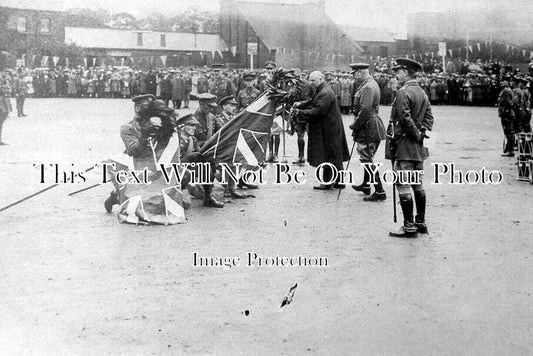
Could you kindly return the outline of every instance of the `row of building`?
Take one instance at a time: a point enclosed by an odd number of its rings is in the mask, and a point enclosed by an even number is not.
[[[335,69],[348,66],[349,62],[367,60],[378,56],[387,57],[396,55],[404,41],[398,40],[385,31],[337,25],[326,14],[324,1],[297,5],[220,0],[220,33],[194,33],[127,30],[97,27],[92,19],[77,17],[63,11],[54,11],[31,8],[23,8],[12,0],[7,0],[7,6],[1,6],[0,30],[10,34],[6,42],[25,41],[28,45],[14,55],[20,58],[50,57],[59,56],[45,43],[54,41],[69,44],[74,44],[82,50],[82,55],[89,64],[97,59],[114,58],[116,62],[128,65],[142,62],[146,59],[163,58],[167,66],[208,65],[214,62],[223,62],[234,67],[257,68],[271,60],[288,67]],[[35,44],[45,44],[39,54],[31,51]]]
[[[54,46],[46,46],[47,42],[74,44],[81,49],[81,55],[86,63],[94,63],[98,59],[114,59],[116,64],[130,65],[134,64],[154,65],[154,57],[167,66],[195,66],[209,65],[214,62],[223,62],[232,67],[259,68],[267,61],[272,60],[284,67],[298,67],[304,69],[319,68],[325,70],[344,68],[351,62],[360,61],[371,62],[378,58],[393,57],[415,51],[435,48],[440,41],[462,41],[470,30],[470,40],[487,40],[494,33],[499,41],[506,41],[505,34],[509,33],[509,25],[501,14],[498,21],[494,21],[495,13],[468,15],[451,12],[414,14],[408,17],[408,39],[396,38],[385,30],[364,28],[336,24],[325,12],[325,0],[303,4],[266,3],[231,0],[220,0],[219,33],[198,33],[164,32],[103,28],[90,18],[82,18],[60,10],[52,11],[25,4],[25,0],[5,0],[0,7],[0,33],[4,51],[10,51],[9,43],[26,42],[14,55],[18,58],[56,57],[61,55],[54,52]],[[526,23],[513,26],[514,38],[529,38],[529,27]],[[41,48],[40,53],[32,52],[32,48]],[[485,24],[492,20],[490,30]]]

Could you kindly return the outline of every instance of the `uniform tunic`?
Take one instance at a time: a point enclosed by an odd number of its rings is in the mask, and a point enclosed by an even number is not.
[[[394,125],[394,138],[397,143],[397,148],[394,157],[385,157],[390,159],[422,162],[429,157],[427,148],[422,145],[420,134],[420,130],[424,129],[431,132],[434,120],[427,95],[422,88],[418,85],[417,81],[413,79],[406,82],[398,91],[394,102],[392,106],[391,117],[391,121]]]

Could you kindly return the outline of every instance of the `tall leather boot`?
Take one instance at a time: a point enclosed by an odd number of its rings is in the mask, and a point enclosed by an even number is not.
[[[417,229],[414,223],[413,218],[413,200],[411,194],[400,194],[400,202],[404,219],[404,223],[400,230],[388,233],[392,237],[405,238],[417,238]]]
[[[366,197],[362,200],[367,201],[382,201],[386,200],[386,194],[383,188],[382,182],[380,176],[379,171],[376,171],[375,176],[376,185],[375,186],[375,190],[373,194],[368,197]],[[376,169],[373,165],[372,170]]]
[[[416,209],[415,224],[418,233],[428,234],[427,226],[425,220],[426,198],[425,190],[414,190],[414,194]]]
[[[365,166],[364,171],[363,182],[359,185],[355,186],[351,186],[354,190],[362,192],[366,195],[370,195],[371,190],[369,182],[370,180],[370,173],[366,167]]]
[[[502,156],[506,157],[510,157],[514,156],[514,145],[515,147],[514,139],[514,135],[507,135],[506,138],[506,144],[503,155]]]
[[[272,160],[273,163],[278,163],[279,161],[278,157],[280,142],[280,135],[274,135],[273,138],[273,152],[274,152]]]
[[[205,196],[203,203],[204,206],[209,207],[221,208],[225,205],[223,203],[219,202],[213,197],[212,196],[212,185],[211,185],[205,184],[207,185],[203,185]]]

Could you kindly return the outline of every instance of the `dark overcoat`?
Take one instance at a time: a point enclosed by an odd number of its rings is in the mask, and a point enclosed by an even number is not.
[[[322,163],[329,162],[336,166],[337,169],[343,169],[342,162],[349,160],[349,151],[337,100],[336,96],[330,86],[326,83],[322,83],[317,88],[311,100],[299,110],[299,118],[309,123],[308,140],[308,160],[311,165],[316,167]]]

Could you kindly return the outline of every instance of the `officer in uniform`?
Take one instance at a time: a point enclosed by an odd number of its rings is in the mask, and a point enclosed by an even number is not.
[[[520,77],[520,87],[522,91],[523,101],[522,99],[523,111],[522,109],[523,114],[522,118],[521,127],[522,131],[527,133],[532,131],[531,130],[530,122],[531,118],[531,94],[527,86],[529,82],[525,77]]]
[[[219,101],[218,105],[222,108],[222,112],[216,116],[217,124],[220,127],[224,126],[227,123],[234,117],[237,110],[238,105],[233,96],[228,96]],[[241,199],[246,197],[236,191],[236,182],[230,178],[226,187],[225,192],[225,197],[231,197],[237,199]],[[236,173],[236,168],[232,165],[233,172]],[[220,174],[217,178],[221,178]]]
[[[16,104],[18,117],[25,117],[24,110],[24,104],[27,94],[27,89],[26,84],[24,81],[24,74],[21,68],[18,71],[18,76],[15,80],[14,87],[16,98]]]
[[[218,101],[225,97],[230,96],[235,97],[236,93],[236,89],[232,81],[224,77],[221,72],[224,67],[224,64],[214,64],[211,66],[214,77],[210,93],[215,95],[217,101]]]
[[[514,130],[516,134],[522,132],[522,123],[524,119],[525,114],[523,97],[522,84],[521,78],[517,76],[513,76],[510,83],[512,88],[513,96],[513,109],[515,118],[513,122],[514,124]]]
[[[244,72],[242,79],[244,83],[245,87],[241,90],[239,92],[236,99],[237,105],[237,110],[240,112],[256,99],[260,94],[259,90],[254,87],[254,74],[251,72]]]
[[[208,93],[198,94],[199,106],[194,115],[199,124],[195,132],[195,136],[197,139],[200,147],[221,127],[215,116],[212,112],[215,112],[218,107],[216,101],[216,96]]]
[[[235,100],[233,96],[228,96],[223,98],[218,102],[218,106],[222,108],[222,110],[220,114],[216,116],[216,118],[220,127],[228,122],[234,117],[237,110],[238,104]]]
[[[502,156],[510,157],[514,156],[514,135],[515,137],[514,124],[515,116],[513,108],[514,96],[513,91],[509,87],[509,83],[503,80],[502,85],[503,88],[499,95],[498,100],[498,112],[501,119],[501,122],[504,133],[506,143],[504,149]]]
[[[308,124],[304,122],[294,122],[294,130],[297,134],[298,155],[298,159],[292,162],[293,164],[297,165],[301,165],[305,164],[305,134],[308,129]],[[300,69],[296,67],[293,71],[295,75],[300,78],[301,82],[301,89],[295,101],[300,102],[310,100],[313,96],[314,90],[309,81],[305,77]],[[293,90],[297,90],[295,86]]]
[[[364,164],[364,175],[362,184],[357,186],[352,186],[353,190],[360,191],[369,196],[364,198],[364,201],[381,201],[386,199],[386,194],[383,188],[379,173],[376,171],[375,176],[371,178],[371,172],[375,171],[376,167],[373,163],[373,159],[381,141],[385,139],[385,129],[381,119],[378,115],[380,99],[380,90],[378,85],[369,72],[369,64],[363,63],[349,64],[353,71],[354,78],[361,83],[357,89],[354,96],[353,104],[355,119],[353,123],[350,127],[354,141],[357,142],[357,151],[360,157],[360,161]],[[375,186],[375,191],[371,196],[371,181]]]
[[[393,169],[400,174],[404,171],[408,177],[414,171],[423,171],[423,161],[429,157],[427,148],[423,146],[423,141],[426,137],[426,131],[431,131],[434,121],[428,97],[416,80],[416,73],[422,70],[422,64],[406,58],[399,58],[396,65],[393,69],[399,82],[402,86],[398,91],[392,106],[389,130],[387,137],[388,143],[391,148],[390,152],[386,149],[386,158],[391,159],[394,163]],[[396,183],[404,219],[403,227],[398,231],[388,233],[391,237],[416,238],[418,233],[427,233],[427,228],[425,220],[426,196],[421,180],[418,184],[404,184]],[[413,199],[410,187],[413,191],[417,215],[413,220]]]
[[[2,137],[2,131],[3,125],[8,116],[11,111],[11,106],[9,96],[9,88],[4,76],[2,72],[2,77],[0,77],[0,145],[8,145],[1,141]]]
[[[210,180],[214,181],[214,173],[216,169],[215,162],[199,154],[200,147],[197,139],[195,136],[195,132],[200,124],[196,119],[193,114],[187,114],[177,120],[179,141],[180,143],[180,157],[182,163],[192,162],[197,163],[209,163],[211,166],[211,173]],[[212,184],[202,184],[204,195],[203,205],[209,207],[222,208],[224,204],[216,200],[212,195]],[[182,183],[182,189],[186,188],[187,183]]]

